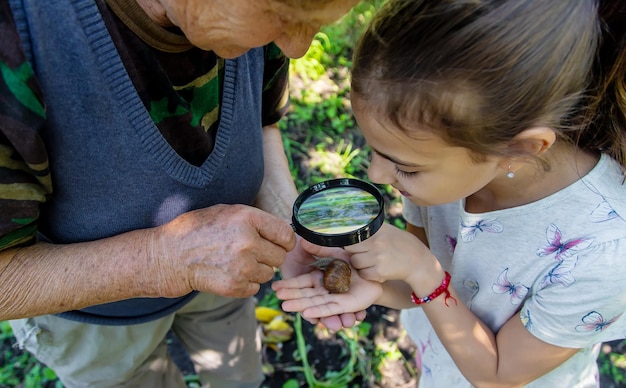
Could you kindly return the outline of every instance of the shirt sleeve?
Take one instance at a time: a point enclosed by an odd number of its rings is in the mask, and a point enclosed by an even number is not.
[[[583,348],[598,343],[621,339],[626,335],[626,273],[624,262],[624,251],[626,244],[624,238],[599,244],[584,254],[567,257],[557,264],[543,279],[541,289],[526,301],[520,313],[522,321],[530,332],[545,342],[564,347]]]
[[[262,122],[263,126],[273,124],[279,121],[286,113],[289,107],[289,92],[288,88],[289,68],[289,60],[275,44],[271,43],[265,47],[265,57],[264,80],[262,100]]]
[[[8,3],[0,1],[0,34],[3,38],[0,42],[0,250],[19,245],[24,245],[35,242],[40,205],[52,191],[47,154],[39,133],[45,119],[45,108],[41,91],[32,68],[25,58]]]

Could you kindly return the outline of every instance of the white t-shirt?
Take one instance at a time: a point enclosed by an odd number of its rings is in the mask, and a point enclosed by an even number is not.
[[[518,316],[530,333],[543,341],[557,346],[581,349],[577,354],[556,369],[531,383],[528,387],[598,387],[599,381],[596,360],[601,342],[626,338],[626,317],[620,317],[626,310],[626,185],[619,164],[604,154],[592,171],[577,182],[546,198],[523,206],[479,214],[469,214],[464,209],[464,201],[430,207],[418,207],[405,200],[403,212],[407,221],[426,230],[431,250],[452,276],[451,283],[465,305],[496,333],[514,314]],[[402,311],[402,323],[418,348],[417,360],[423,370],[419,387],[466,387],[471,385],[462,375],[440,342],[421,307]]]

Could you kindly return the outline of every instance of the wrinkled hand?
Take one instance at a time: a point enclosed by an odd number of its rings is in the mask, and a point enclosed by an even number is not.
[[[337,316],[341,317],[345,315],[360,317],[368,307],[375,303],[382,293],[382,285],[377,282],[368,281],[360,277],[356,271],[352,271],[350,290],[346,293],[340,294],[331,294],[322,285],[323,273],[315,269],[315,271],[293,278],[274,282],[272,286],[278,298],[284,300],[282,307],[284,311],[300,312],[305,319],[320,319],[330,330],[337,330],[341,327],[329,327],[324,318]],[[342,327],[354,326],[355,321],[347,322],[342,321]]]
[[[195,290],[209,292],[229,297],[247,297],[256,294],[260,288],[260,284],[271,280],[274,274],[274,267],[282,265],[288,251],[294,248],[296,239],[289,223],[259,209],[243,205],[216,205],[208,208],[188,212],[160,227],[154,229],[151,247],[152,252],[151,256],[157,271],[157,277],[162,283],[162,296],[180,296]]]
[[[290,278],[310,272],[315,269],[312,265],[316,260],[315,256],[314,256],[303,248],[303,242],[306,242],[301,237],[297,236],[297,240],[295,248],[288,253],[286,259],[280,267],[282,278]]]

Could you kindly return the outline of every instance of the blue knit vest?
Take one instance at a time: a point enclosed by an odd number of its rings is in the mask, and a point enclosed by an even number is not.
[[[193,166],[180,157],[160,134],[139,97],[106,28],[94,0],[10,0],[25,52],[33,66],[42,88],[47,107],[47,123],[41,134],[48,151],[55,193],[41,211],[40,236],[53,243],[73,243],[100,239],[137,229],[161,225],[188,211],[221,203],[252,204],[263,178],[262,133],[260,108],[263,71],[263,49],[255,49],[236,59],[226,61],[220,120],[213,151],[201,166]],[[176,311],[193,297],[193,293],[181,298],[141,298],[106,304],[60,314],[64,318],[90,323],[118,325],[140,323],[159,318]]]

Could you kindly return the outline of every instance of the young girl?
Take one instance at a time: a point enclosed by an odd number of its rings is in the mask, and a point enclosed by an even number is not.
[[[626,194],[623,169],[626,164],[626,53],[625,49],[626,7],[625,2],[586,0],[552,1],[532,0],[389,0],[366,31],[355,55],[352,98],[354,113],[373,154],[368,174],[373,182],[392,185],[403,195],[407,232],[386,224],[370,239],[342,250],[305,245],[311,253],[348,259],[355,269],[348,294],[329,294],[319,283],[319,271],[273,283],[286,311],[300,311],[307,320],[362,310],[374,303],[402,310],[402,323],[418,347],[421,372],[420,387],[503,387],[525,385],[535,387],[598,387],[596,361],[601,342],[626,338]]]

